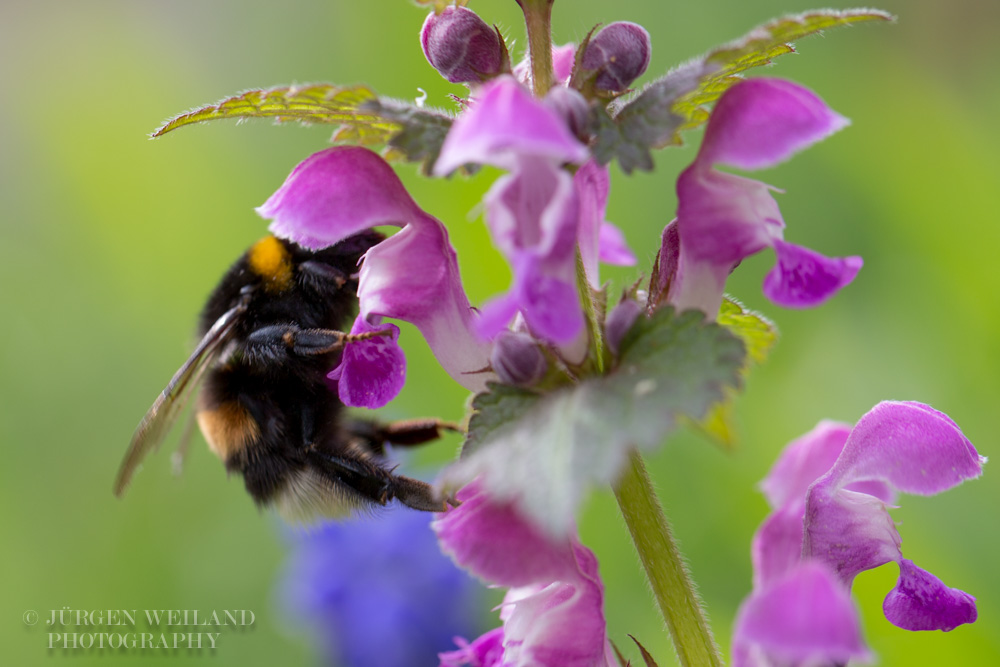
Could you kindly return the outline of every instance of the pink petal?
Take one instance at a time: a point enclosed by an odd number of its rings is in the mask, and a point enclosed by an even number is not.
[[[584,326],[584,318],[575,284],[569,276],[548,275],[540,268],[525,268],[518,282],[521,303],[520,310],[531,331],[538,337],[557,343],[572,343]]]
[[[692,261],[707,261],[726,266],[727,271],[744,258],[769,246],[783,233],[784,223],[777,205],[770,193],[772,188],[762,182],[714,170],[700,171],[694,165],[683,172],[677,181],[678,221],[682,253],[688,254]]]
[[[552,53],[554,76],[556,83],[565,85],[571,75],[577,46],[571,42],[563,45],[552,47]],[[516,79],[525,85],[530,86],[531,74],[529,57],[526,57],[513,68],[513,74]]]
[[[599,286],[598,262],[601,249],[601,228],[604,223],[605,211],[609,195],[610,181],[608,169],[599,165],[595,160],[588,160],[577,172],[572,179],[579,203],[578,244],[585,271],[591,284],[595,286]]]
[[[682,173],[677,183],[678,206],[677,229],[679,240],[678,262],[668,295],[668,301],[680,310],[699,309],[713,319],[721,304],[726,279],[734,267],[745,258],[772,244],[773,240],[781,236],[784,225],[781,215],[767,185],[758,181],[716,171],[712,169],[701,170],[696,163]]]
[[[440,667],[501,667],[504,655],[503,643],[503,627],[498,627],[482,635],[470,644],[464,640],[456,638],[456,644],[460,645],[458,650],[439,654]]]
[[[945,415],[922,403],[886,401],[878,404],[859,420],[845,446],[840,458],[831,471],[832,482],[841,485],[863,480],[883,480],[901,492],[920,495],[932,495],[954,487],[964,481],[981,475],[983,459],[953,421]]]
[[[486,197],[487,220],[497,244],[510,262],[514,275],[512,288],[507,296],[487,304],[479,330],[482,335],[492,336],[508,323],[515,303],[535,335],[557,343],[571,342],[583,328],[583,315],[575,285],[575,252],[580,206],[573,180],[567,173],[547,160],[535,157],[522,157],[517,160],[514,172],[497,180]]]
[[[901,558],[900,544],[901,540],[885,504],[879,499],[864,493],[832,488],[828,477],[823,477],[811,488],[806,498],[806,510],[803,525],[803,557],[820,560],[837,573],[846,587],[850,586],[855,576],[861,572]]]
[[[754,578],[753,583],[755,589],[764,588],[794,570],[802,559],[803,523],[805,508],[804,498],[776,510],[763,522],[753,538],[751,548]]]
[[[482,492],[478,482],[473,482],[462,489],[457,496],[461,504],[439,516],[432,524],[444,551],[450,555],[460,566],[488,582],[509,587],[527,586],[543,581],[572,580],[577,577],[577,565],[572,543],[569,539],[554,541],[537,529],[533,523],[523,518],[512,504],[493,501]]]
[[[697,160],[704,167],[719,163],[750,170],[773,166],[848,125],[849,121],[828,108],[820,98],[804,87],[781,79],[756,78],[743,81],[733,86],[720,98],[711,115]]]
[[[868,661],[871,656],[862,640],[858,617],[848,593],[828,570],[819,563],[805,562],[771,586],[754,592],[742,605],[736,619],[734,635],[734,666],[786,664],[845,664],[850,660]]]
[[[544,157],[556,163],[569,162],[583,163],[588,155],[586,147],[575,138],[559,115],[534,97],[512,77],[502,76],[483,86],[482,95],[471,107],[455,120],[446,138],[433,172],[441,177],[466,164],[488,164],[509,169],[513,168],[518,154]]]
[[[829,258],[809,249],[776,239],[773,243],[778,262],[766,276],[763,283],[763,293],[774,303],[789,308],[807,308],[819,305],[833,296],[855,278],[863,264],[862,257]]]
[[[621,266],[634,266],[637,262],[636,256],[629,246],[620,228],[609,222],[603,222],[600,227],[599,238],[600,253],[599,260],[604,263]]]
[[[507,328],[519,312],[520,302],[520,296],[515,290],[511,291],[493,298],[488,301],[479,308],[479,317],[476,322],[476,332],[482,339],[492,339]]]
[[[560,46],[553,46],[552,51],[553,67],[555,80],[560,83],[565,84],[571,75],[574,64],[576,49],[576,45],[572,43],[568,43]]]
[[[406,359],[398,344],[399,328],[392,324],[371,325],[360,315],[355,321],[350,333],[354,334],[390,330],[392,336],[381,336],[347,344],[342,354],[340,364],[328,374],[328,378],[337,382],[338,394],[344,405],[373,409],[382,407],[396,397],[404,384],[406,373]]]
[[[549,665],[563,667],[592,667],[605,665],[606,634],[603,610],[603,588],[597,570],[597,561],[592,552],[579,544],[574,544],[573,550],[578,568],[574,577],[564,581],[557,581],[540,588],[512,589],[504,599],[505,663],[513,665]]]
[[[449,241],[447,231],[439,221],[420,211],[404,229],[368,251],[361,267],[358,292],[362,315],[368,319],[390,317],[410,322],[420,330],[441,366],[459,383],[472,391],[481,391],[491,376],[480,371],[488,367],[489,345],[475,333],[475,316],[462,286],[456,254]]]
[[[309,249],[318,249],[332,245],[345,238],[366,229],[381,225],[401,226],[420,211],[390,166],[374,152],[360,147],[337,146],[318,152],[296,166],[284,183],[257,211],[263,217],[272,219],[269,230],[278,237],[289,239]]]
[[[767,498],[772,508],[778,508],[790,503],[803,501],[807,490],[812,483],[830,469],[840,454],[850,434],[852,428],[849,424],[823,420],[811,431],[789,443],[781,453],[765,479],[761,482],[760,487]]]
[[[940,630],[949,631],[960,625],[975,622],[978,615],[974,597],[960,590],[947,587],[933,575],[917,567],[909,560],[904,559],[899,562],[900,574],[897,584],[884,600],[883,610],[887,619],[898,627],[912,631]]]

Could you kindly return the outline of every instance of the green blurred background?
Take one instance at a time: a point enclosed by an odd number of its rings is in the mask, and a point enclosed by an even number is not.
[[[150,141],[145,136],[166,117],[243,89],[294,82],[368,82],[381,94],[410,99],[427,90],[429,104],[448,107],[447,94],[462,92],[441,80],[422,57],[417,39],[424,12],[406,1],[236,0],[3,0],[0,10],[0,440],[4,448],[0,477],[0,663],[14,665],[182,660],[190,664],[309,664],[318,658],[303,631],[283,620],[274,591],[286,548],[278,519],[257,513],[237,477],[230,479],[196,436],[185,477],[173,478],[167,450],[149,460],[124,502],[112,498],[111,481],[138,418],[188,353],[196,312],[222,272],[266,227],[251,209],[265,200],[297,162],[327,144],[329,129],[220,122]],[[821,310],[786,312],[765,302],[758,287],[772,256],[746,261],[730,282],[730,292],[774,318],[784,335],[767,365],[754,373],[738,409],[742,446],[729,455],[691,433],[678,434],[649,463],[721,642],[727,648],[735,609],[750,587],[749,539],[768,509],[755,487],[783,445],[825,417],[854,421],[881,399],[919,399],[953,416],[984,455],[994,452],[1000,363],[997,261],[1000,169],[999,2],[884,0],[881,7],[901,16],[896,25],[866,25],[805,40],[766,74],[793,78],[813,88],[854,126],[761,177],[788,192],[780,197],[789,239],[831,255],[862,254],[867,262],[857,281]],[[997,664],[1000,659],[1000,578],[996,471],[987,466],[986,477],[933,499],[905,497],[897,511],[906,556],[979,599],[980,621],[949,633],[907,633],[886,623],[879,605],[897,575],[891,565],[861,576],[854,587],[868,639],[881,664]],[[21,614],[65,607],[89,609],[251,609],[257,618],[250,631],[222,636],[216,652],[130,655],[48,652],[43,624],[26,626]],[[577,40],[596,23],[627,19],[643,24],[653,36],[653,61],[645,80],[778,14],[815,8],[808,0],[701,0],[697,2],[561,0],[555,6],[556,41]],[[611,637],[622,646],[632,632],[668,666],[671,652],[610,493],[597,492],[583,514],[581,533],[601,559]],[[449,224],[474,303],[505,288],[509,277],[474,212],[490,175],[463,182],[424,181],[406,165],[398,170],[420,204]],[[656,173],[614,177],[608,218],[621,225],[648,272],[660,230],[675,210],[673,179],[693,157],[696,135],[688,148],[658,154]],[[385,417],[461,416],[466,395],[438,369],[416,332],[406,330],[411,380]],[[518,56],[525,40],[514,0],[477,0],[471,5],[515,40]],[[451,438],[422,452],[416,463],[427,466],[449,460],[459,442]],[[608,272],[617,286],[631,280],[632,271]]]

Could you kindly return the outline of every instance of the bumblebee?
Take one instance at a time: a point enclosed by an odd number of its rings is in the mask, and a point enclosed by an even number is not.
[[[327,384],[326,373],[336,365],[343,346],[373,334],[348,335],[341,331],[357,308],[357,275],[353,275],[363,254],[384,237],[370,230],[315,252],[269,235],[256,243],[227,271],[200,315],[200,343],[149,409],[137,428],[119,470],[113,490],[121,498],[141,460],[160,444],[196,386],[204,379],[195,414],[204,438],[229,471],[241,473],[250,496],[261,506],[274,505],[281,515],[293,520],[342,515],[359,506],[384,505],[394,499],[416,510],[443,511],[446,507],[427,483],[392,473],[384,461],[384,444],[416,445],[436,438],[447,425],[432,419],[385,424],[344,418],[343,406]]]

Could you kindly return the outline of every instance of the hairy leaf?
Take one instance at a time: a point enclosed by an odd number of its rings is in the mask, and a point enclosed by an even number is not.
[[[445,138],[453,121],[453,117],[443,112],[425,109],[394,100],[384,98],[364,103],[363,110],[373,113],[385,120],[395,122],[399,129],[390,136],[387,146],[406,157],[407,161],[423,163],[425,174],[429,174],[439,154]]]
[[[470,423],[468,444],[461,460],[446,471],[443,484],[452,489],[481,474],[487,489],[498,498],[515,500],[524,513],[552,535],[564,535],[571,530],[576,510],[591,485],[614,483],[631,447],[650,448],[660,444],[682,415],[698,420],[722,396],[724,388],[737,386],[746,351],[739,339],[717,324],[705,323],[701,312],[691,311],[678,315],[670,308],[662,308],[649,318],[639,318],[621,342],[618,365],[607,374],[541,395],[491,384],[490,393],[477,397],[474,406],[479,412]]]
[[[604,164],[617,157],[626,174],[635,169],[651,170],[652,165],[651,149],[681,144],[680,132],[697,126],[706,121],[710,113],[704,106],[717,100],[724,91],[740,79],[740,74],[754,67],[770,64],[774,58],[795,51],[789,42],[832,28],[869,20],[892,20],[892,16],[882,11],[869,9],[819,10],[779,18],[756,28],[741,38],[715,49],[676,68],[660,79],[650,84],[628,102],[614,107],[615,112],[606,119],[600,117],[604,110],[595,110],[596,143],[593,154]]]
[[[468,424],[466,440],[463,445],[462,456],[466,457],[479,449],[483,443],[487,442],[506,426],[515,421],[531,407],[541,396],[528,390],[492,382],[488,386],[488,391],[475,396],[472,404],[473,412]]]
[[[763,363],[778,338],[777,328],[770,320],[755,312],[747,309],[738,301],[727,296],[721,305],[717,320],[719,324],[741,339],[748,353],[739,374],[744,381],[754,365]],[[697,426],[714,440],[729,450],[738,442],[737,432],[733,422],[733,406],[738,392],[733,388],[726,388],[724,399],[711,408],[705,418],[697,422]]]
[[[249,90],[211,105],[199,108],[174,117],[152,133],[151,137],[159,137],[177,128],[192,124],[221,119],[271,118],[279,122],[296,121],[308,123],[347,124],[365,129],[369,136],[387,137],[398,128],[395,123],[386,122],[374,114],[363,112],[361,108],[364,103],[377,99],[375,93],[366,86],[341,87],[328,84],[309,84],[311,85],[281,87],[264,90]]]
[[[717,319],[718,323],[728,329],[742,340],[747,350],[747,365],[763,363],[778,338],[778,332],[775,324],[759,313],[748,309],[736,299],[726,296],[723,300]]]
[[[222,119],[271,118],[278,122],[296,121],[340,126],[334,135],[335,141],[369,146],[386,144],[396,155],[411,161],[422,162],[428,172],[436,157],[453,118],[444,112],[428,110],[398,101],[378,98],[372,90],[364,86],[341,87],[330,84],[311,84],[260,90],[251,90],[175,117],[153,132],[152,137],[159,137],[175,129],[193,124]]]

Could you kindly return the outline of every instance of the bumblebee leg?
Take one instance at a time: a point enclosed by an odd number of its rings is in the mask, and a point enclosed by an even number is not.
[[[348,420],[345,425],[348,432],[352,435],[366,442],[373,451],[381,455],[384,451],[384,444],[389,443],[399,446],[414,446],[433,441],[441,437],[443,431],[463,432],[457,424],[433,418],[400,420],[387,423],[381,423],[369,420]]]
[[[353,334],[327,329],[302,329],[293,324],[264,326],[254,331],[247,337],[244,353],[256,360],[263,362],[280,361],[290,356],[306,356],[321,355],[341,349],[345,344],[380,336],[391,335],[389,330]]]
[[[307,458],[317,469],[336,483],[346,485],[362,496],[383,506],[395,498],[410,508],[424,511],[443,512],[446,508],[445,502],[437,498],[432,486],[421,481],[393,474],[379,465],[360,457],[336,455],[320,451],[311,446],[307,451]]]
[[[324,262],[309,260],[301,263],[298,268],[299,273],[303,280],[307,280],[311,282],[315,285],[329,289],[331,285],[335,288],[339,288],[344,286],[349,281],[357,278],[347,274],[333,266]]]

